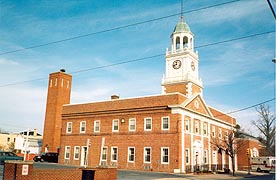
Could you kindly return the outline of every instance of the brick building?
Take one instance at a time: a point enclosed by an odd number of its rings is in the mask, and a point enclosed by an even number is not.
[[[206,104],[203,97],[203,86],[199,74],[199,61],[198,54],[194,49],[194,36],[186,22],[181,18],[180,22],[176,25],[171,36],[171,49],[166,51],[166,72],[162,80],[162,94],[158,95],[123,99],[115,95],[109,101],[95,102],[80,104],[70,104],[70,97],[72,76],[62,71],[50,74],[44,130],[44,135],[43,145],[44,151],[60,151],[59,163],[84,166],[95,166],[102,165],[115,166],[121,169],[143,170],[148,171],[179,172],[183,173],[193,171],[197,168],[209,170],[215,167],[219,169],[226,167],[231,167],[231,160],[225,153],[219,154],[217,148],[211,144],[212,138],[223,138],[236,124],[236,119]]]

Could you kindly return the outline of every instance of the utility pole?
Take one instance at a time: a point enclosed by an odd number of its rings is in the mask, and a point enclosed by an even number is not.
[[[24,161],[26,161],[26,154],[28,147],[29,131],[29,129],[28,127],[26,140],[24,146]],[[23,134],[24,136],[24,133]]]

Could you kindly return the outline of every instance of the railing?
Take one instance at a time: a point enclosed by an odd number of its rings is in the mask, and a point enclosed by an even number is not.
[[[186,166],[185,169],[186,173],[199,172],[208,172],[213,171],[211,172],[221,171],[225,171],[229,170],[229,165],[227,164],[226,163],[223,167],[222,164],[211,164],[211,169],[209,169],[209,164],[204,164],[206,165],[193,165],[195,166],[190,165]]]

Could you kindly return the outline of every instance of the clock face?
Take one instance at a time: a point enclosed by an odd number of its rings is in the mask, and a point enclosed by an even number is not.
[[[173,68],[175,69],[179,69],[181,66],[181,61],[179,60],[175,60],[172,65]]]
[[[195,69],[195,65],[193,61],[191,63],[191,67],[194,72]]]

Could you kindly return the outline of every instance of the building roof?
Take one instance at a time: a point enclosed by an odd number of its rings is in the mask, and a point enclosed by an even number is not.
[[[64,105],[62,115],[63,113],[63,117],[70,115],[70,114],[79,115],[85,114],[93,112],[94,113],[95,113],[118,112],[126,110],[132,110],[130,109],[137,111],[141,109],[151,109],[158,108],[163,107],[161,108],[167,107],[170,105],[175,105],[180,104],[186,100],[188,98],[183,95],[179,93],[174,93],[170,94],[152,96],[140,97],[125,99],[118,99],[106,101],[80,104],[74,104]]]

